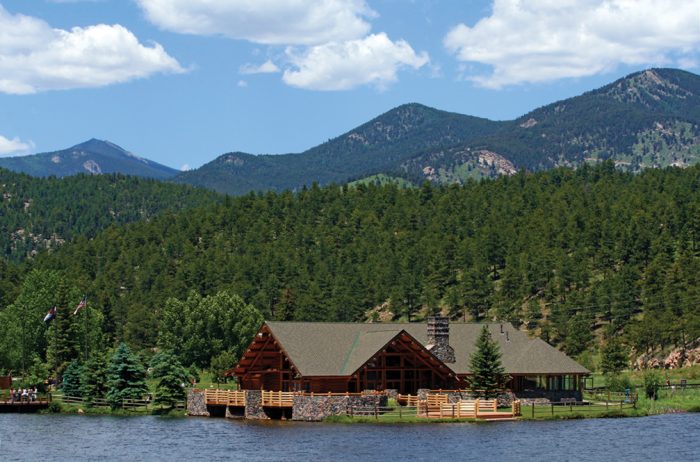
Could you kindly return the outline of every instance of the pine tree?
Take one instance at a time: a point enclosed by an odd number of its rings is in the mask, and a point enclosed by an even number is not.
[[[108,373],[108,388],[107,399],[113,408],[117,408],[121,406],[124,399],[141,399],[148,391],[145,380],[145,369],[137,357],[133,354],[125,343],[121,343],[117,348],[110,362]]]
[[[609,340],[603,347],[601,353],[601,369],[605,375],[617,375],[628,366],[628,354],[623,344],[615,338]]]
[[[153,358],[152,364],[153,370],[153,378],[158,380],[155,393],[155,402],[159,404],[164,404],[171,407],[185,398],[185,389],[183,385],[188,381],[187,373],[175,356],[170,352],[161,352]]]
[[[106,359],[101,355],[96,354],[89,360],[83,364],[81,379],[81,389],[82,397],[88,401],[92,401],[96,399],[104,398],[108,390],[107,381],[107,366]]]
[[[487,325],[484,325],[476,343],[476,349],[470,359],[470,369],[471,373],[470,384],[471,388],[475,395],[486,398],[492,398],[498,396],[498,390],[502,387],[506,380],[506,374],[501,362],[501,353],[499,347],[492,338]]]
[[[65,396],[78,397],[82,396],[81,383],[81,378],[82,368],[78,361],[72,360],[66,368],[63,374],[63,380],[61,388]]]

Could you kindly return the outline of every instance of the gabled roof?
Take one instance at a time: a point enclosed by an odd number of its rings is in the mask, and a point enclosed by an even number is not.
[[[427,327],[425,323],[334,323],[274,322],[265,323],[298,370],[303,376],[349,376],[403,330],[425,347],[427,343]],[[526,334],[515,329],[508,323],[487,324],[493,339],[500,345],[503,366],[508,374],[588,374],[589,371],[564,354],[539,339],[531,339]],[[475,348],[475,342],[484,324],[468,323],[450,323],[450,344],[455,351],[456,363],[446,365],[457,374],[469,374],[469,359]]]

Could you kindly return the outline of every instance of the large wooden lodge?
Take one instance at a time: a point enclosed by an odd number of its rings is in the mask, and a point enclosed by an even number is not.
[[[468,387],[470,357],[483,324],[465,323],[449,323],[447,318],[433,317],[426,323],[368,323],[264,322],[235,368],[229,371],[229,375],[236,376],[242,390],[294,391],[320,393],[356,393],[368,390],[394,390],[402,394],[416,394],[419,389],[460,389]],[[539,339],[529,337],[506,323],[492,323],[487,326],[502,351],[502,363],[511,380],[506,385],[518,396],[580,396],[583,378],[589,371],[561,352]]]

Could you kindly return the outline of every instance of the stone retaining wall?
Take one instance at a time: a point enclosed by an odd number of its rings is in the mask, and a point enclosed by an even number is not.
[[[371,407],[378,406],[382,407],[387,405],[387,396],[383,395],[349,396],[321,396],[298,395],[294,397],[293,406],[292,420],[303,421],[319,421],[333,415],[346,415],[350,406],[365,407]]]
[[[205,400],[204,391],[202,390],[189,389],[187,392],[187,414],[191,416],[211,416],[207,408]]]

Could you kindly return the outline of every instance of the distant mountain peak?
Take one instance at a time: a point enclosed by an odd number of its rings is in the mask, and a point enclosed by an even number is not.
[[[646,69],[629,75],[603,88],[605,94],[621,102],[642,104],[648,107],[663,100],[674,99],[685,99],[695,95],[692,91],[674,82],[674,78],[682,72],[674,69]]]
[[[117,173],[163,179],[172,177],[180,172],[176,170],[141,157],[130,152],[110,141],[92,138],[64,150],[21,157],[0,159],[0,166],[36,176],[66,176],[81,173],[99,174],[106,173]]]

